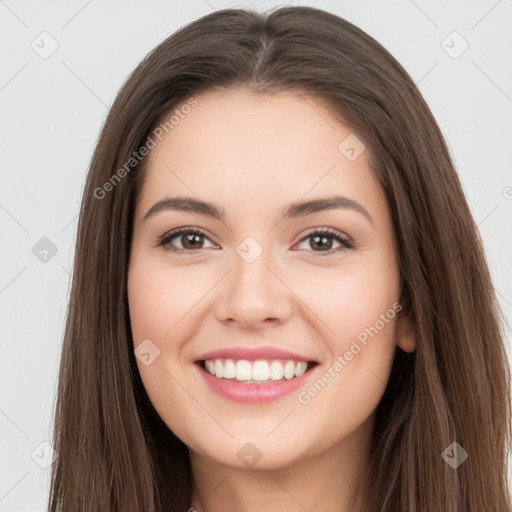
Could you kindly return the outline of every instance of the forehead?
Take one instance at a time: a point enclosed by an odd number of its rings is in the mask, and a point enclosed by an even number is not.
[[[335,190],[346,195],[358,195],[364,189],[373,189],[373,193],[379,195],[378,187],[368,165],[366,150],[353,160],[346,157],[344,141],[356,141],[358,152],[365,146],[348,127],[340,122],[340,116],[328,105],[320,100],[290,92],[281,92],[273,94],[258,94],[246,89],[237,89],[223,92],[206,93],[195,97],[195,107],[181,110],[179,105],[175,107],[172,128],[165,132],[150,153],[140,201],[147,210],[153,202],[168,193],[207,198],[215,194],[216,202],[226,202],[246,195],[246,202],[253,201],[267,207],[274,202],[284,203],[295,200],[307,194],[319,195],[332,194]]]

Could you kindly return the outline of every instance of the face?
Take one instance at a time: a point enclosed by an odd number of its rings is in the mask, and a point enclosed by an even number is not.
[[[138,368],[149,398],[164,422],[189,448],[194,456],[234,467],[246,467],[256,460],[260,469],[278,468],[336,449],[369,435],[375,410],[387,383],[397,342],[412,350],[405,317],[398,313],[400,279],[392,224],[385,198],[368,164],[368,151],[350,130],[338,121],[320,101],[287,93],[260,96],[244,89],[195,96],[197,102],[150,151],[147,173],[136,206],[128,278],[130,319]],[[308,204],[289,209],[294,203]]]

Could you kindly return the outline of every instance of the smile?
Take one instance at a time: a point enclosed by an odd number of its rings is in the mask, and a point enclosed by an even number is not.
[[[314,362],[274,359],[270,360],[258,360],[252,361],[240,359],[209,359],[198,361],[195,366],[210,389],[222,397],[236,402],[255,403],[261,403],[273,401],[285,396],[305,386],[306,379],[310,378],[318,364]]]
[[[212,375],[219,379],[226,379],[238,382],[252,383],[256,383],[268,381],[279,381],[284,379],[289,380],[300,376],[305,373],[311,363],[304,361],[285,360],[281,359],[248,361],[243,359],[238,360],[228,359],[211,359],[203,361],[203,367]]]

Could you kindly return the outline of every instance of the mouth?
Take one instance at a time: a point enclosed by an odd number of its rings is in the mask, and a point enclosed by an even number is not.
[[[224,399],[251,404],[270,402],[288,396],[314,379],[317,367],[320,368],[320,363],[310,359],[311,356],[295,353],[278,347],[266,346],[258,347],[234,346],[208,352],[202,355],[193,362],[203,381],[211,391]]]
[[[285,397],[295,392],[313,378],[318,363],[311,361],[301,361],[289,359],[283,360],[275,359],[267,360],[219,359],[215,358],[196,361],[195,365],[207,386],[217,395],[227,400],[249,404],[261,404],[271,402]]]
[[[278,383],[284,381],[290,381],[298,378],[311,371],[318,363],[314,361],[301,361],[290,359],[267,359],[253,360],[222,358],[196,360],[196,364],[206,373],[219,380],[229,381],[229,382],[249,385]]]

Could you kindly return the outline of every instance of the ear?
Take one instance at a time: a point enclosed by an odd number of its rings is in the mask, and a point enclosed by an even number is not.
[[[410,353],[415,352],[417,347],[416,342],[416,327],[414,318],[410,312],[410,308],[403,308],[398,314],[397,323],[395,333],[395,339],[397,346],[405,352]]]

